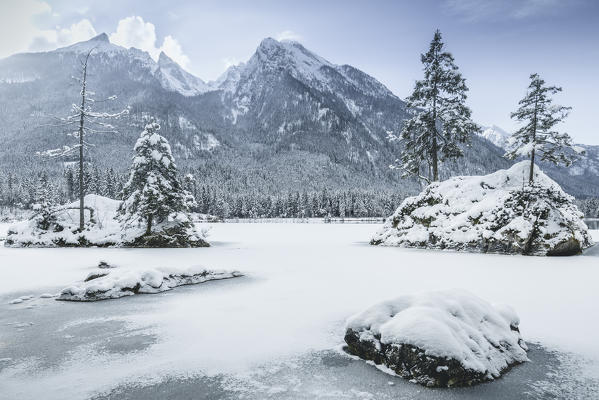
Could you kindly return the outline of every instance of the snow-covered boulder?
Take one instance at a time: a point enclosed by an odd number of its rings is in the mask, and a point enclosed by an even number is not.
[[[124,229],[116,217],[120,201],[93,194],[87,194],[84,199],[86,224],[84,231],[79,231],[79,201],[57,208],[53,222],[47,227],[42,228],[38,224],[36,218],[22,221],[11,226],[8,230],[5,245],[13,247],[69,247],[92,246],[106,247],[110,246],[125,247],[204,247],[209,246],[205,239],[204,233],[198,231],[193,224],[180,224],[177,218],[186,218],[185,215],[176,216],[154,228],[152,235],[145,235],[145,228],[141,226],[130,226]]]
[[[177,286],[197,284],[209,281],[233,278],[243,276],[239,271],[211,271],[199,265],[187,268],[161,268],[140,270],[124,269],[100,269],[90,272],[84,280],[62,290],[56,300],[75,301],[95,301],[113,299],[138,294],[147,294],[163,292],[170,290]]]
[[[444,387],[467,386],[496,379],[514,365],[527,361],[526,346],[519,332],[519,318],[509,306],[495,306],[465,291],[453,290],[403,296],[376,305],[352,317],[347,321],[345,339],[349,353],[378,364],[382,364],[398,375],[420,384],[431,387]]]
[[[386,220],[384,226],[371,240],[371,244],[378,245],[460,250],[509,254],[548,255],[575,255],[593,244],[582,214],[574,203],[574,198],[567,194],[535,165],[534,184],[528,185],[529,162],[522,161],[505,170],[500,170],[485,176],[460,176],[428,185],[419,195],[405,199],[393,215]]]

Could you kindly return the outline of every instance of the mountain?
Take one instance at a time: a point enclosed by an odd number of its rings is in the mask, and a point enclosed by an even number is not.
[[[211,89],[205,82],[184,70],[163,52],[161,52],[158,61],[158,68],[155,73],[163,88],[180,93],[186,96],[195,96],[211,90]]]
[[[162,52],[156,62],[146,52],[133,48],[128,49],[112,44],[105,33],[90,40],[48,52],[16,54],[0,61],[0,139],[5,144],[0,149],[0,171],[31,175],[40,169],[56,175],[62,174],[63,164],[73,160],[41,159],[34,152],[73,143],[64,127],[56,126],[54,116],[67,116],[72,104],[78,102],[79,88],[71,77],[80,75],[80,59],[92,49],[89,62],[88,86],[99,100],[116,94],[117,101],[96,103],[96,111],[117,111],[130,106],[129,116],[113,122],[119,134],[99,134],[87,139],[95,145],[87,156],[98,167],[125,171],[129,166],[133,145],[148,118],[156,117],[162,126],[161,132],[169,141],[180,168],[195,173],[200,183],[231,193],[284,193],[290,191],[354,190],[411,194],[421,187],[414,180],[403,180],[389,166],[401,155],[401,145],[386,140],[389,132],[398,133],[407,114],[405,103],[376,79],[349,65],[335,65],[296,42],[264,39],[247,62],[231,67],[216,81],[206,82],[187,72]],[[463,159],[440,164],[442,179],[456,174],[485,174],[510,165],[502,156],[503,151],[487,137],[475,136]],[[597,186],[585,187],[585,175],[570,177],[573,195],[587,195],[599,192]]]
[[[478,134],[498,147],[505,150],[508,144],[508,140],[511,134],[502,129],[495,125],[490,126],[492,127],[482,127],[482,131]]]

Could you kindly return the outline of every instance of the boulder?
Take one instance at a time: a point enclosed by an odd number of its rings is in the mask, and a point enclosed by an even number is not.
[[[578,254],[593,244],[582,214],[574,203],[574,198],[563,191],[558,185],[535,166],[533,185],[528,183],[529,162],[524,161],[514,165],[509,169],[482,176],[460,176],[428,185],[419,195],[405,199],[393,215],[386,220],[384,226],[371,240],[371,244],[378,245],[459,250],[490,253],[560,256]]]
[[[513,310],[506,306],[494,306],[468,292],[454,290],[399,297],[376,305],[352,317],[347,321],[345,339],[349,353],[386,367],[399,376],[429,387],[446,387],[469,386],[498,378],[513,366],[528,360],[526,353],[527,347],[519,332],[519,319]]]

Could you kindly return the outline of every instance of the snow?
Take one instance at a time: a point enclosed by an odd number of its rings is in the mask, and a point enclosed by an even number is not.
[[[488,140],[498,147],[502,148],[504,150],[508,148],[508,142],[511,135],[507,132],[499,127],[495,125],[489,127],[483,127],[483,130],[478,135]]]
[[[193,136],[193,144],[196,149],[202,151],[213,151],[216,147],[220,146],[220,142],[215,136],[210,133],[202,133],[202,138],[197,134]]]
[[[165,89],[177,92],[185,96],[195,96],[206,92],[212,90],[205,82],[186,71],[170,58],[163,52],[161,52],[158,61],[158,70],[156,71],[156,75]]]
[[[375,305],[349,319],[345,327],[360,333],[360,340],[400,345],[409,344],[424,350],[427,355],[445,358],[455,359],[467,369],[491,375],[496,378],[511,364],[527,361],[526,348],[518,332],[510,328],[519,326],[519,318],[513,310],[505,306],[497,308],[480,298],[462,290],[446,290],[402,296]]]
[[[11,237],[15,242],[14,246],[32,245],[53,247],[56,239],[62,239],[68,244],[78,244],[81,236],[98,245],[109,243],[117,243],[121,241],[121,226],[114,218],[117,212],[120,201],[93,194],[85,195],[84,201],[85,207],[92,208],[95,223],[82,232],[73,232],[79,223],[79,201],[67,205],[57,214],[57,222],[66,227],[63,231],[59,232],[48,231],[41,235],[35,225],[35,221],[31,220],[22,221],[10,226],[8,230],[12,233]],[[85,209],[85,220],[90,222],[90,210]]]
[[[49,341],[50,345],[31,356],[8,353],[0,346],[0,357],[11,357],[14,361],[0,370],[1,397],[24,399],[63,399],[66,391],[72,400],[88,398],[121,384],[159,381],[167,377],[205,374],[214,378],[223,374],[242,380],[250,374],[280,364],[292,367],[290,376],[299,376],[301,369],[295,358],[316,351],[335,349],[343,343],[345,319],[369,306],[389,298],[429,291],[463,288],[492,303],[508,303],[516,309],[521,319],[520,329],[528,343],[540,341],[544,346],[583,355],[595,362],[591,368],[599,368],[599,347],[596,342],[599,321],[596,317],[599,294],[596,288],[599,277],[597,248],[575,258],[548,258],[432,251],[368,245],[367,241],[380,224],[336,224],[219,223],[202,225],[211,227],[210,248],[197,249],[41,248],[0,248],[0,335],[4,343],[14,335],[12,322],[35,322],[19,336],[35,328],[40,335],[31,341]],[[92,272],[100,259],[117,265],[121,268],[143,269],[203,264],[212,268],[243,271],[247,277],[208,283],[199,288],[191,286],[151,296],[134,296],[117,301],[80,304],[44,299],[31,300],[43,304],[36,310],[23,310],[24,305],[8,305],[9,300],[31,294],[54,293]],[[156,339],[142,349],[125,353],[113,353],[103,350],[104,343],[142,334]],[[332,382],[319,380],[309,370],[305,379],[314,383],[308,389],[317,389]],[[484,387],[505,384],[521,370],[517,367],[504,378]],[[356,398],[350,394],[329,392],[329,398]],[[329,379],[344,379],[333,366]],[[319,397],[312,392],[300,392],[297,397],[312,398]],[[427,399],[424,388],[420,392],[407,397]],[[363,374],[346,378],[364,382]],[[373,398],[394,398],[375,395],[378,388],[372,386]],[[386,387],[390,378],[384,375],[381,383]],[[34,344],[18,337],[28,348]],[[426,391],[432,396],[439,396],[439,391]],[[396,380],[395,388],[406,387]],[[289,385],[292,397],[294,385],[291,380]],[[376,371],[369,379],[383,374]],[[84,336],[84,344],[75,339]],[[62,338],[67,333],[76,338]]]
[[[168,291],[178,286],[202,283],[213,280],[226,279],[243,276],[240,272],[236,271],[229,272],[225,271],[212,271],[200,265],[186,268],[160,268],[139,270],[118,268],[114,270],[99,269],[88,274],[84,281],[63,289],[57,300],[83,301],[92,301],[118,298],[138,294],[148,294]]]
[[[552,180],[535,165],[534,180],[536,186],[555,194],[564,202],[552,205],[545,219],[538,218],[533,221],[514,199],[516,194],[527,189],[530,161],[522,161],[505,170],[499,170],[486,176],[457,176],[442,182],[435,182],[425,188],[421,194],[405,199],[393,215],[387,219],[383,227],[374,237],[373,241],[378,244],[396,246],[447,248],[460,250],[467,249],[484,251],[484,243],[512,243],[513,252],[519,252],[517,245],[510,235],[515,234],[520,238],[520,242],[525,242],[533,230],[533,223],[538,239],[532,241],[536,247],[537,240],[541,244],[534,254],[542,255],[557,245],[573,237],[584,248],[592,244],[582,214],[573,203],[574,199],[562,191],[559,185]],[[538,204],[531,201],[529,207],[545,207],[544,203]]]
[[[63,207],[61,211],[56,213],[58,223],[65,227],[61,232],[47,231],[41,231],[34,220],[25,220],[9,226],[7,231],[12,233],[6,237],[14,243],[7,244],[14,247],[55,247],[60,239],[65,245],[77,245],[84,240],[95,246],[120,246],[131,242],[144,233],[146,229],[140,225],[130,225],[126,231],[122,231],[122,225],[116,218],[120,201],[93,194],[85,195],[84,203],[86,208],[85,212],[86,228],[83,232],[78,232],[79,220],[79,202],[76,201]],[[172,225],[183,217],[179,214],[172,214],[165,222],[155,225],[154,229],[157,233],[163,228]],[[194,240],[203,239],[201,232],[190,231],[190,235]],[[90,212],[89,208],[93,209],[93,218],[96,223],[90,223]],[[0,230],[0,238],[4,236]]]
[[[289,40],[278,41],[272,38],[265,38],[260,44],[255,53],[248,62],[230,67],[217,81],[208,83],[211,87],[220,89],[228,93],[243,93],[248,80],[252,79],[259,72],[263,70],[277,70],[284,68],[295,78],[301,81],[310,83],[318,88],[334,93],[340,96],[350,111],[355,115],[359,114],[360,108],[351,101],[344,98],[335,90],[335,82],[340,76],[354,89],[365,95],[374,96],[389,96],[396,97],[388,89],[373,78],[347,65],[336,65],[310,51],[298,42]],[[237,121],[236,117],[243,112],[239,110],[233,113],[233,125]]]

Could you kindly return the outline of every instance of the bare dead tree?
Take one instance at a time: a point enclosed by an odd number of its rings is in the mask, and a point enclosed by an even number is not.
[[[79,160],[79,208],[80,212],[79,219],[79,229],[84,230],[85,218],[84,212],[85,208],[84,201],[85,192],[84,181],[84,158],[85,150],[94,145],[86,141],[86,136],[96,133],[118,133],[112,124],[108,124],[105,120],[112,119],[117,119],[129,112],[128,108],[116,113],[97,112],[93,111],[93,104],[116,99],[116,96],[111,96],[106,99],[97,101],[93,98],[94,93],[88,90],[87,85],[88,62],[91,54],[95,48],[92,47],[81,62],[81,78],[75,78],[81,86],[81,101],[80,105],[72,104],[72,114],[66,117],[54,118],[58,121],[52,126],[73,127],[77,127],[77,131],[70,131],[69,135],[77,139],[78,143],[72,146],[64,146],[58,149],[53,149],[38,153],[43,156],[52,157],[63,157],[71,155],[78,152]]]

